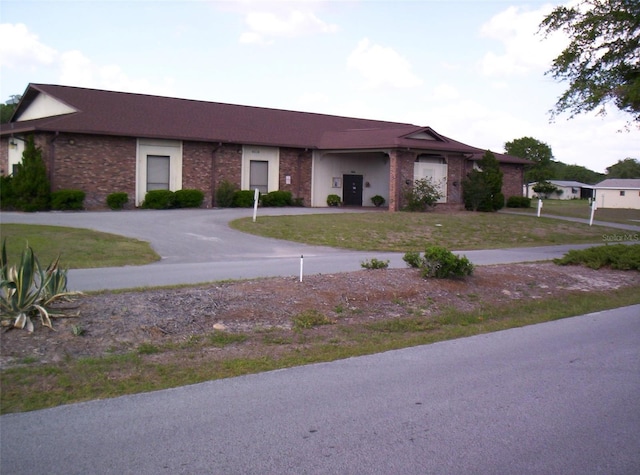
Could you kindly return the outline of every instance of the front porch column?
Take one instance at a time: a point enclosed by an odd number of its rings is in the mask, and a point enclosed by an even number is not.
[[[398,165],[398,155],[396,150],[391,150],[389,154],[390,165],[389,174],[389,202],[388,209],[391,213],[399,210],[400,202],[400,191],[401,187],[399,181],[400,177],[400,173]]]

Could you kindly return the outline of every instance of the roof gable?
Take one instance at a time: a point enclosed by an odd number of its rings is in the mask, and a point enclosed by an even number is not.
[[[77,109],[72,107],[60,100],[52,96],[40,91],[34,89],[21,100],[17,107],[13,117],[14,121],[19,122],[39,119],[69,114],[77,112]]]

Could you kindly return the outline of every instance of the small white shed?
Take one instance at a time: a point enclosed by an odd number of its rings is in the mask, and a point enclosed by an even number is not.
[[[549,180],[549,183],[555,186],[557,191],[550,194],[547,198],[554,199],[560,199],[564,200],[585,198],[591,196],[591,191],[594,186],[575,181]],[[538,182],[532,182],[525,186],[524,195],[529,198],[538,198],[537,193],[533,189]]]

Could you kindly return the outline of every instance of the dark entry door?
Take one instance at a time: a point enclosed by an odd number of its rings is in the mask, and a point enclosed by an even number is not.
[[[343,204],[346,206],[362,206],[363,198],[363,175],[343,175]]]

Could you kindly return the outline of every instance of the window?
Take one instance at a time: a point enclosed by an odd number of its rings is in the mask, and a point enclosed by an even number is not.
[[[148,155],[147,158],[147,191],[156,190],[169,190],[169,184],[170,156]]]
[[[261,193],[268,193],[269,161],[264,161],[250,160],[250,189],[253,190],[257,188]]]
[[[625,196],[625,190],[621,190],[620,192],[620,196]]]

